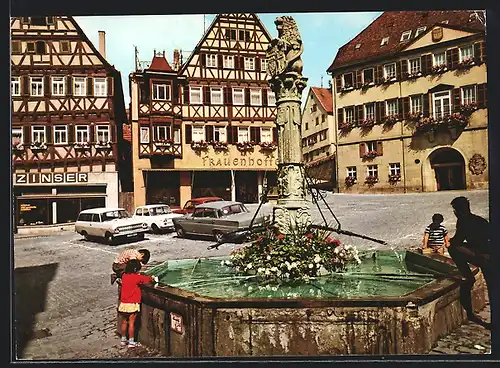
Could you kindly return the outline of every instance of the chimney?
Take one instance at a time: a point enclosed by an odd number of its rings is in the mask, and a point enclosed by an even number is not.
[[[180,69],[180,54],[178,49],[174,49],[173,54],[173,68],[176,72],[177,71]]]
[[[98,31],[99,41],[99,53],[101,54],[104,59],[106,59],[106,52],[105,35],[105,31]]]

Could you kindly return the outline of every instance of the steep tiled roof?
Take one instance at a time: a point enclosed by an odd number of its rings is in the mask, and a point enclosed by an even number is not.
[[[173,71],[173,70],[169,64],[164,56],[154,56],[151,65],[148,69],[152,71]]]
[[[484,26],[475,18],[471,19],[470,15],[473,11],[463,10],[456,11],[395,11],[385,12],[376,19],[366,28],[354,38],[339,49],[332,64],[328,69],[328,73],[339,67],[353,64],[362,61],[392,54],[399,51],[407,46],[410,42],[414,40],[417,28],[426,26],[428,31],[435,24],[448,21],[449,26],[466,30],[480,31],[484,31]],[[412,30],[410,39],[405,42],[401,42],[401,37],[403,32]],[[388,43],[381,47],[381,42],[384,37],[389,37]]]
[[[333,112],[333,104],[332,93],[328,88],[311,87],[311,90],[315,95],[320,102],[323,108],[328,114],[332,114]]]

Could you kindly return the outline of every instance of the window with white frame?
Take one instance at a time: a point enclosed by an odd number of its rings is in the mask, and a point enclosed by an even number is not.
[[[35,143],[35,142],[40,143],[45,143],[46,141],[46,127],[44,126],[32,126],[32,142]]]
[[[401,36],[400,42],[404,42],[409,40],[411,37],[411,32],[413,31],[409,30],[404,32],[403,32]]]
[[[205,55],[206,59],[206,67],[217,67],[217,55],[215,54],[207,54]]]
[[[326,131],[323,131],[319,133],[319,140],[321,141],[326,140]]]
[[[43,88],[43,77],[30,77],[30,95],[33,96],[40,97],[38,96],[43,96],[44,93]]]
[[[192,128],[192,141],[197,142],[206,140],[205,139],[205,127],[203,126],[199,126],[193,125]]]
[[[460,52],[459,51],[460,58],[460,62],[462,62],[466,60],[473,59],[474,55],[474,50],[472,45],[468,45],[470,46],[461,47],[459,48]]]
[[[380,45],[382,46],[387,45],[389,41],[389,37],[384,37],[383,39],[382,37],[381,43]]]
[[[243,105],[244,103],[244,89],[242,88],[234,88],[232,89],[233,93],[233,105]]]
[[[271,106],[275,106],[276,104],[276,97],[274,91],[270,90],[268,90],[268,95],[267,93],[268,99],[268,105]]]
[[[242,143],[250,141],[249,130],[249,128],[247,127],[238,127],[238,143]]]
[[[98,97],[102,97],[107,96],[107,81],[105,77],[95,77],[94,80],[94,96]]]
[[[415,33],[415,36],[413,37],[417,37],[424,32],[425,32],[426,28],[426,26],[424,26],[417,28],[417,29]]]
[[[226,127],[223,127],[218,126],[214,127],[214,140],[220,142],[227,142],[226,131]]]
[[[170,100],[170,85],[166,84],[161,84],[153,83],[152,88],[153,86],[153,100],[158,100],[165,101]]]
[[[415,95],[410,97],[410,112],[413,113],[418,113],[422,112],[422,96],[418,95]]]
[[[433,94],[434,109],[433,114],[435,119],[437,119],[441,118],[446,115],[449,115],[451,112],[450,93],[449,91],[445,91],[443,92],[437,92]]]
[[[201,86],[197,87],[191,86],[190,89],[190,103],[193,104],[202,104],[203,100],[202,99],[202,88]]]
[[[255,58],[251,57],[245,57],[244,60],[244,66],[245,70],[254,70],[255,68]]]
[[[64,96],[65,94],[65,78],[62,76],[53,76],[52,79],[52,89],[51,94],[54,96]]]
[[[224,55],[223,58],[223,67],[229,69],[234,69],[234,56],[232,55]]]
[[[180,144],[181,142],[181,133],[180,128],[174,128],[173,133],[173,139],[175,144]]]
[[[155,141],[161,141],[170,139],[171,136],[170,131],[170,126],[160,125],[155,125],[154,128],[154,137]]]
[[[446,62],[446,56],[444,51],[442,52],[433,54],[433,66],[440,66],[445,64]]]
[[[272,129],[269,127],[261,127],[261,142],[272,142]]]
[[[368,176],[372,176],[378,178],[378,165],[368,165],[367,168],[367,174]]]
[[[148,144],[150,141],[150,128],[148,127],[141,127],[140,130],[140,143],[144,144]]]
[[[262,59],[261,62],[261,71],[266,72],[267,74],[268,64],[268,60],[266,59]]]
[[[18,146],[23,144],[23,129],[21,128],[13,128],[12,131],[12,145],[14,146]]]
[[[465,105],[467,104],[471,104],[476,102],[476,95],[475,86],[467,86],[461,88],[461,103]]]
[[[106,143],[111,140],[110,139],[109,125],[97,125],[96,128],[96,141]]]
[[[392,64],[388,64],[384,65],[384,75],[385,79],[391,79],[396,78],[396,64],[394,63],[390,63]]]
[[[67,137],[68,139],[67,126],[63,126],[59,125],[58,126],[54,126],[53,131],[53,138],[54,144],[67,144],[68,142]]]
[[[418,58],[416,58],[408,60],[408,69],[410,74],[416,74],[420,72],[421,72],[421,61],[420,57]]]
[[[386,101],[386,114],[389,116],[398,114],[398,105],[397,100],[388,100],[390,101]]]
[[[344,121],[349,123],[354,122],[354,107],[347,107],[349,108],[344,108]]]
[[[78,143],[85,143],[89,142],[89,126],[85,125],[77,125],[75,128],[75,142]]]
[[[355,179],[357,178],[357,170],[355,166],[345,168],[347,169],[347,177],[351,177]]]
[[[251,89],[250,92],[250,104],[253,106],[261,106],[262,104],[262,90],[260,89]]]
[[[373,103],[369,103],[364,105],[365,110],[364,113],[365,119],[370,119],[374,120],[375,118],[375,104]]]
[[[365,147],[367,152],[376,151],[377,151],[377,142],[375,141],[367,141],[369,142],[365,142]]]
[[[12,77],[11,80],[11,95],[14,96],[20,96],[21,94],[20,87],[21,89],[20,81],[20,77]]]
[[[73,77],[73,95],[76,96],[86,96],[86,77]]]
[[[372,68],[367,69],[363,70],[363,83],[365,84],[372,83],[374,80],[374,69]]]
[[[348,88],[353,87],[353,73],[344,73],[342,76],[342,87],[344,88]]]
[[[211,103],[214,104],[219,105],[223,104],[223,94],[222,87],[212,87],[211,90]]]
[[[392,175],[401,175],[401,168],[400,163],[389,163],[389,174]]]

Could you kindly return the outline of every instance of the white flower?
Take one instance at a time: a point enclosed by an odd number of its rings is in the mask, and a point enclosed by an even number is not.
[[[225,261],[223,259],[221,262],[221,266],[224,266],[225,265]]]
[[[265,270],[265,275],[268,276],[270,275],[270,270],[268,269]]]
[[[313,268],[314,266],[311,262],[308,266],[309,268]]]
[[[263,273],[265,269],[261,267],[257,269],[258,274],[259,273]]]
[[[291,263],[291,268],[293,268],[297,267],[297,263],[295,261]]]
[[[286,273],[284,274],[285,278],[289,278],[290,274],[288,273]]]
[[[319,254],[316,254],[314,258],[314,262],[317,263],[319,263],[321,260],[321,256],[320,258]]]
[[[278,272],[278,268],[274,266],[270,269],[272,272]]]
[[[253,289],[253,287],[251,286],[250,287],[249,285],[248,290],[250,293]]]
[[[271,260],[271,256],[269,254],[266,259],[269,260]]]
[[[289,260],[285,261],[285,264],[287,267],[291,264],[287,261]]]
[[[339,253],[339,247],[337,247],[334,249],[334,253],[337,254]]]
[[[252,269],[253,265],[252,267],[252,263],[248,263],[250,264],[247,264],[246,268],[251,269]]]

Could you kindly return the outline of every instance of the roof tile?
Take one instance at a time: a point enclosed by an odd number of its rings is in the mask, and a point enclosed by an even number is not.
[[[311,90],[315,95],[320,102],[323,108],[328,114],[332,114],[333,112],[333,103],[332,94],[331,90],[327,89],[328,88],[311,87]]]
[[[169,64],[164,56],[154,56],[150,66],[147,70],[156,71],[173,71],[173,70]]]

